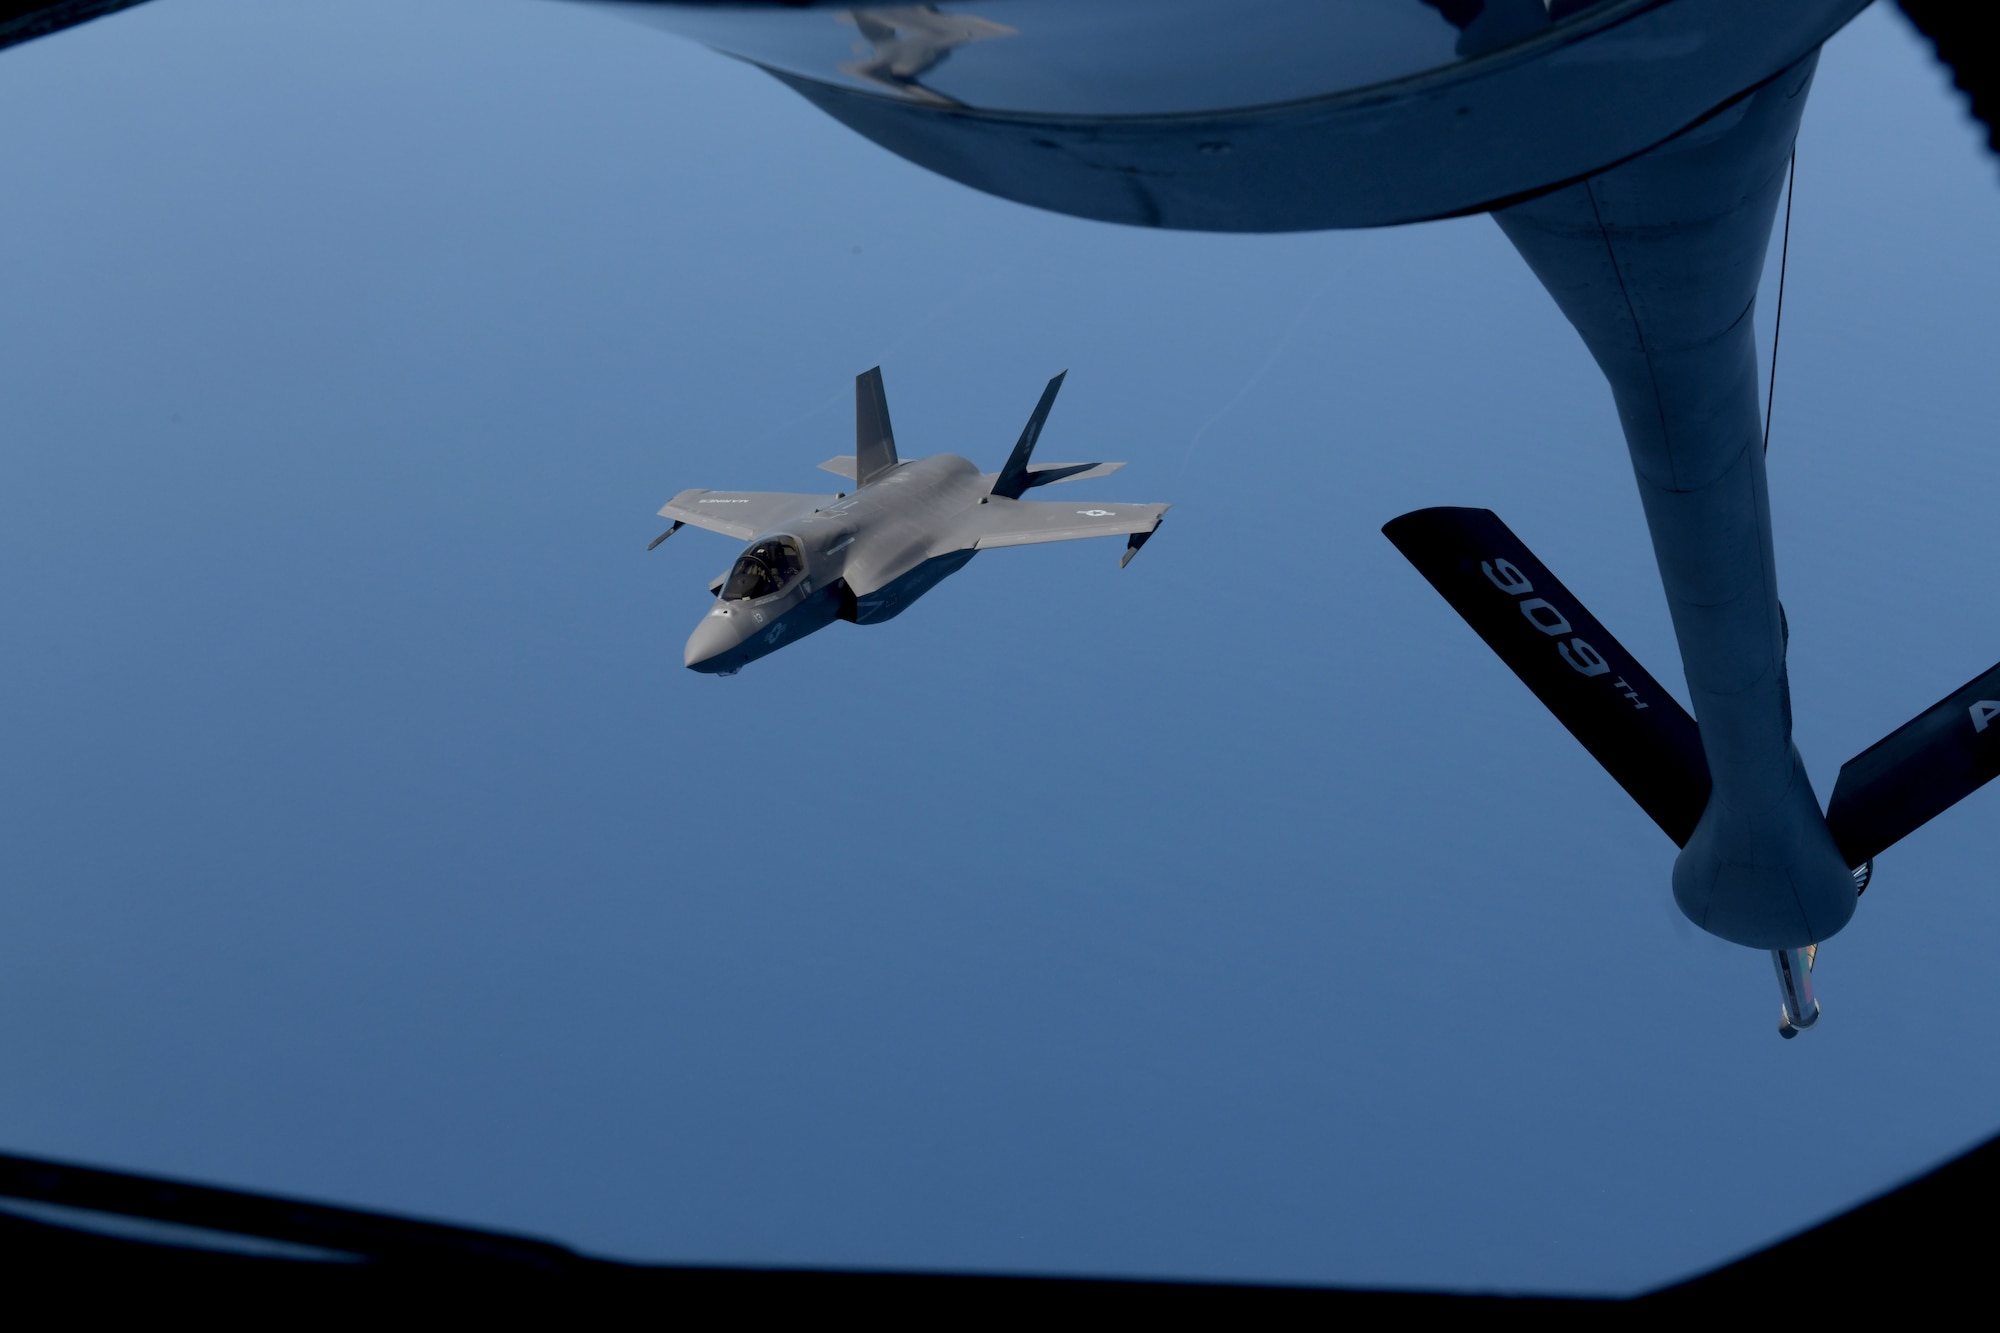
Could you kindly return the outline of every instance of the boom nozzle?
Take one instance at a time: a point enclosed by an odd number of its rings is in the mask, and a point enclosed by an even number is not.
[[[1815,1025],[1820,1016],[1820,1008],[1814,995],[1811,980],[1811,968],[1816,945],[1803,949],[1781,949],[1771,951],[1781,993],[1780,1036],[1788,1040]]]

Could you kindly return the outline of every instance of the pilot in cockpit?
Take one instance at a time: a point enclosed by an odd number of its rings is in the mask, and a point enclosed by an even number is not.
[[[797,541],[788,537],[776,537],[756,543],[737,560],[720,595],[723,601],[754,600],[779,592],[803,571],[803,560]]]

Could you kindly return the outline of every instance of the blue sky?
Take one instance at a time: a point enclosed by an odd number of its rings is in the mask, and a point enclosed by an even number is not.
[[[165,0],[0,56],[0,403],[0,1068],[0,1145],[31,1152],[527,1231],[621,1257],[1625,1291],[1716,1262],[1847,1206],[2000,1128],[2000,1034],[1985,1020],[2000,922],[1989,790],[1885,855],[1854,923],[1821,954],[1822,1026],[1782,1044],[1768,961],[1699,934],[1671,906],[1671,846],[1398,557],[1378,525],[1428,503],[1494,507],[1665,682],[1679,665],[1609,395],[1580,344],[1489,220],[1275,238],[1144,233],[1034,213],[931,177],[838,128],[758,71],[596,10],[538,0]],[[1996,171],[1945,80],[1894,12],[1877,8],[1829,44],[1803,126],[1771,468],[1800,742],[1824,798],[1841,761],[2000,658],[1993,594]],[[647,555],[658,505],[684,486],[816,490],[815,462],[851,448],[851,376],[880,362],[905,455],[951,450],[997,467],[1049,374],[1071,370],[1042,452],[1131,463],[1089,495],[1176,505],[1129,570],[1112,542],[993,552],[888,626],[837,626],[726,681],[685,672],[680,650],[734,544],[694,531]]]

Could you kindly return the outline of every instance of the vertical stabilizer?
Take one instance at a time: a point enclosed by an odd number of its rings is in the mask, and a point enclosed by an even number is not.
[[[1012,453],[997,478],[991,493],[1008,498],[1019,499],[1032,484],[1029,478],[1028,467],[1032,454],[1067,372],[1063,371],[1049,381],[1037,405],[1026,424]]]
[[[858,376],[856,382],[856,482],[862,486],[896,466],[899,461],[893,436],[880,366]]]

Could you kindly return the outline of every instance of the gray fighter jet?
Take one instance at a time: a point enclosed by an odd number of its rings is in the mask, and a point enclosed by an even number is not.
[[[984,549],[1103,536],[1127,536],[1122,568],[1155,532],[1168,505],[1028,502],[1020,497],[1033,487],[1108,475],[1122,463],[1034,464],[1030,458],[1066,373],[1051,379],[1001,471],[985,474],[965,458],[946,453],[904,462],[897,455],[879,366],[856,378],[856,452],[819,465],[857,483],[855,492],[826,495],[695,490],[682,491],[657,512],[674,523],[648,550],[689,524],[751,542],[732,568],[709,585],[719,598],[685,645],[684,663],[693,670],[723,676],[839,619],[864,625],[889,620]]]

